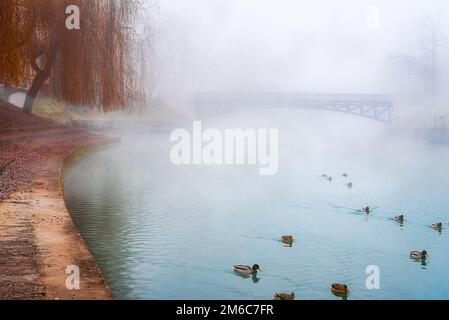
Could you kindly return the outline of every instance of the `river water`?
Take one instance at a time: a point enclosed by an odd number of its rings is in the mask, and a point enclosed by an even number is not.
[[[235,115],[204,122],[202,127],[225,128],[279,128],[279,173],[273,176],[260,176],[257,167],[244,165],[236,166],[175,166],[169,161],[170,144],[168,135],[125,135],[121,144],[87,154],[65,176],[65,195],[70,213],[117,297],[124,299],[270,299],[275,292],[295,292],[298,299],[341,299],[331,294],[329,288],[332,282],[347,283],[351,291],[349,299],[449,299],[449,293],[449,225],[449,147],[442,145],[430,145],[417,140],[392,137],[386,125],[358,117],[322,112],[277,110]],[[232,264],[260,264],[264,272],[247,278],[234,274]],[[373,265],[379,269],[379,289],[367,289],[367,267]],[[426,262],[410,260],[409,251],[424,249],[430,253]],[[282,234],[293,234],[296,240],[292,247],[286,247],[278,240]],[[407,218],[403,226],[390,218],[401,213]],[[444,226],[442,233],[430,228],[429,224],[441,221]],[[362,206],[372,206],[375,212],[369,216],[359,211]],[[332,183],[321,177],[324,172],[333,177]],[[349,181],[353,183],[352,190],[346,186]],[[348,172],[348,179],[341,175]]]

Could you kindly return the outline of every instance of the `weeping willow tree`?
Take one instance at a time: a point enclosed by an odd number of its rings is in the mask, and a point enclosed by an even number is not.
[[[0,0],[0,81],[9,86],[15,86],[28,89],[24,109],[29,114],[32,110],[34,99],[43,87],[52,94],[68,102],[85,106],[98,107],[105,111],[112,111],[127,108],[139,93],[136,71],[133,67],[132,53],[137,36],[132,24],[139,5],[138,0]],[[69,16],[65,9],[74,5],[79,8],[80,28],[70,29],[65,25]]]

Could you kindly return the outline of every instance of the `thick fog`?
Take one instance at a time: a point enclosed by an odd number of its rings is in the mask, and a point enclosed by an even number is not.
[[[449,2],[439,0],[344,0],[340,1],[320,0],[309,1],[291,0],[275,1],[271,0],[247,0],[239,1],[217,0],[165,0],[159,2],[151,14],[152,52],[150,71],[152,80],[151,95],[163,97],[207,91],[248,92],[268,91],[273,92],[331,92],[413,94],[428,94],[432,61],[437,61],[436,66],[437,87],[441,99],[445,99],[443,89],[446,85],[447,55]],[[436,43],[435,60],[429,50]]]
[[[120,299],[270,299],[277,290],[299,292],[302,299],[335,299],[328,290],[333,281],[346,282],[351,289],[351,299],[412,299],[447,298],[448,282],[440,281],[449,263],[447,238],[428,227],[433,223],[447,220],[449,173],[449,152],[446,145],[430,144],[418,128],[429,129],[428,116],[435,120],[434,127],[449,121],[447,88],[448,84],[449,0],[147,0],[145,45],[147,50],[142,67],[150,115],[138,114],[139,121],[115,121],[125,126],[120,143],[87,155],[64,177],[66,201],[76,224]],[[308,105],[284,107],[282,97],[315,95],[296,95],[291,93],[347,93],[346,110],[332,100],[333,111],[308,109]],[[252,105],[239,102],[233,112],[221,112],[229,101],[206,101],[213,115],[201,117],[187,111],[199,101],[191,99],[201,93],[229,97],[255,96],[260,99]],[[372,117],[366,111],[352,112],[352,96],[360,97],[362,105],[367,97],[348,94],[387,94],[388,120]],[[232,272],[233,263],[259,263],[266,271],[263,276],[243,278]],[[381,267],[382,290],[369,290],[365,278],[367,267]],[[408,261],[409,251],[427,249],[432,255],[428,268],[425,259]],[[299,242],[287,249],[282,247],[278,237],[290,233]],[[405,227],[393,218],[400,213],[406,216]],[[233,139],[228,130],[250,132]],[[414,122],[415,115],[424,117],[424,121]],[[413,286],[402,286],[413,277]],[[260,102],[264,107],[251,109]],[[270,167],[270,175],[261,171]],[[369,99],[367,109],[373,108]]]

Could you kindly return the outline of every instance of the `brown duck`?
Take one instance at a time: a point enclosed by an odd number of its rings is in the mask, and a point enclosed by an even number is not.
[[[284,235],[282,236],[281,237],[281,241],[286,244],[291,245],[293,244],[294,240],[293,236],[291,235]]]
[[[349,293],[348,285],[344,284],[335,283],[331,285],[331,289],[332,293],[339,295],[348,295]]]
[[[295,293],[293,292],[291,293],[275,293],[273,296],[274,299],[277,300],[295,300]]]

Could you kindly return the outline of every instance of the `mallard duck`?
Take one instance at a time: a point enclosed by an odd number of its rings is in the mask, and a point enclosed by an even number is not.
[[[403,223],[404,221],[404,215],[400,214],[402,215],[393,216],[395,217],[393,219],[398,222]]]
[[[327,181],[331,182],[332,181],[332,177],[330,175],[328,178],[327,176]]]
[[[332,293],[339,295],[348,295],[349,293],[348,285],[344,284],[335,283],[331,285],[331,289]]]
[[[350,182],[346,184],[347,187],[351,189],[352,189],[353,185],[352,182]]]
[[[235,272],[248,275],[251,274],[255,274],[259,271],[262,272],[258,264],[254,264],[252,267],[248,265],[234,265],[233,267]]]
[[[367,207],[361,209],[361,211],[367,213],[365,214],[369,214],[373,211],[372,210],[371,208],[367,206]]]
[[[412,251],[410,252],[410,256],[411,258],[420,260],[421,259],[426,259],[428,255],[427,251],[425,250],[421,251],[423,252],[416,251]]]
[[[293,244],[294,240],[294,239],[292,235],[284,235],[282,236],[281,237],[281,241],[286,244],[290,245]]]
[[[343,173],[342,175],[345,179],[346,177],[347,179],[348,175],[347,173]]]
[[[274,299],[277,300],[295,300],[295,293],[293,292],[291,293],[275,293],[273,296]]]
[[[435,223],[431,225],[432,228],[437,230],[441,230],[443,227],[442,223],[440,222],[436,223]]]

